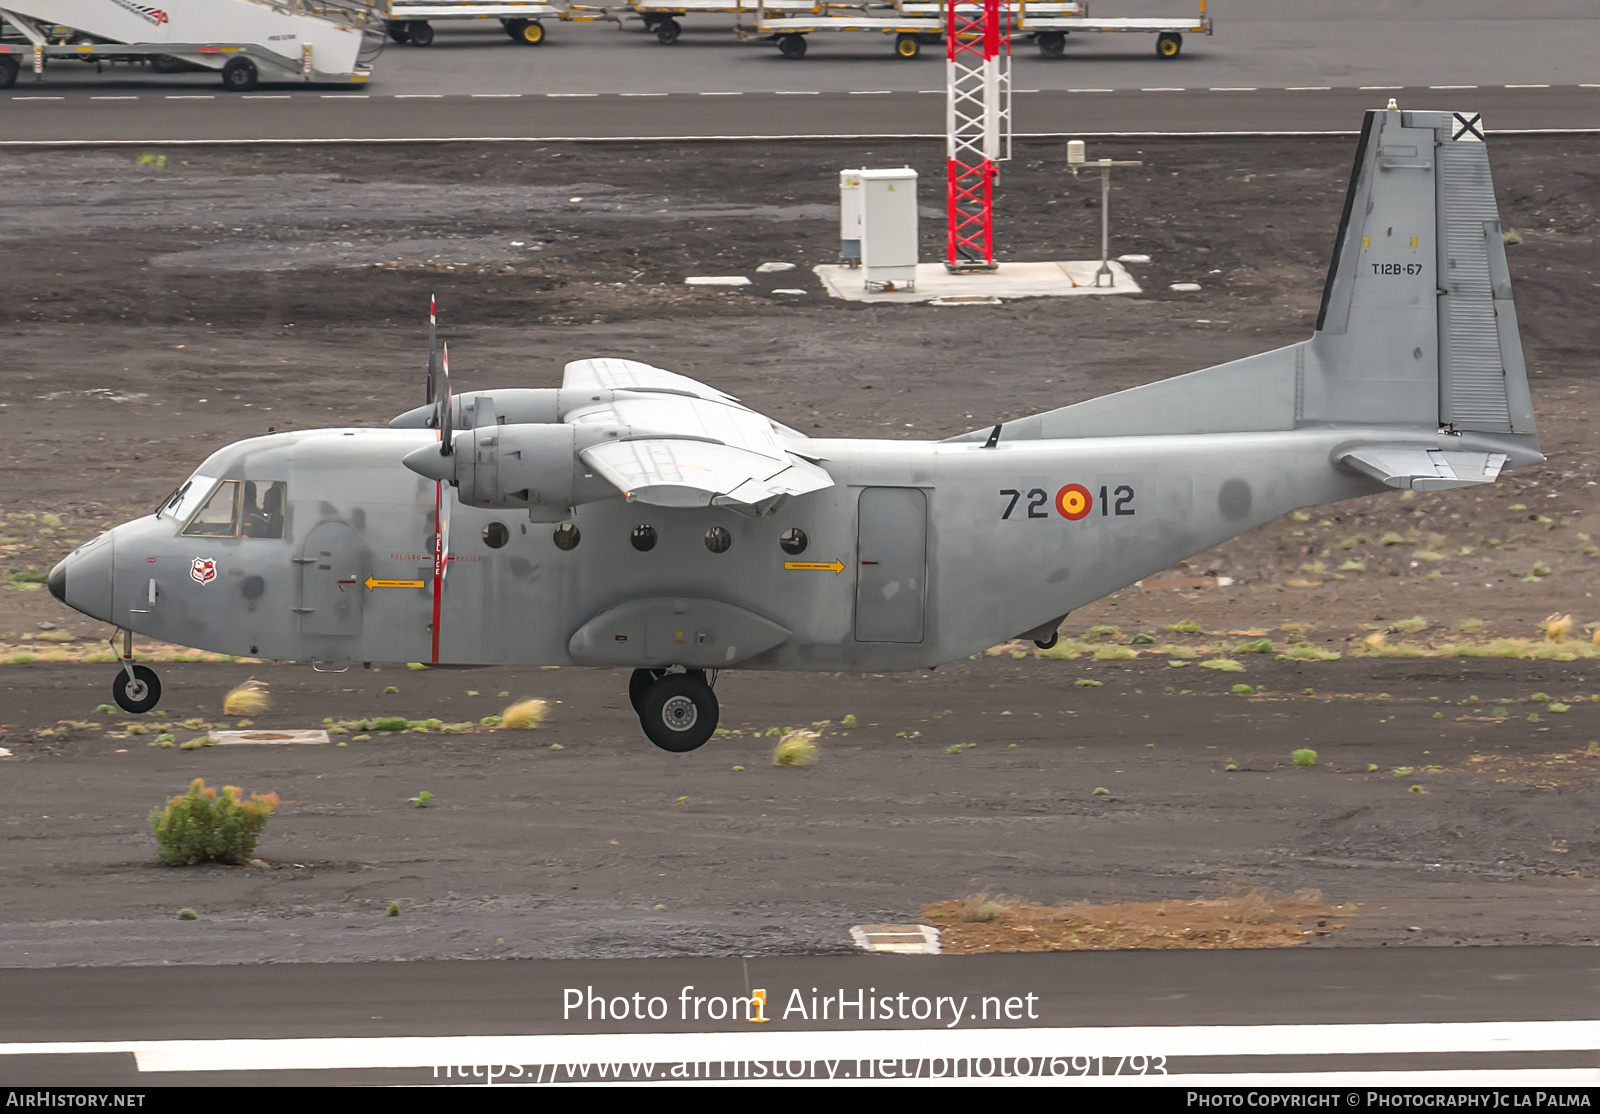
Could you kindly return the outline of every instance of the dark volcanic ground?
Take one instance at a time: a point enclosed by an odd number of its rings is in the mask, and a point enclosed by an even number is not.
[[[1244,675],[1168,666],[1165,655],[1131,662],[988,659],[895,677],[726,676],[720,687],[731,735],[688,757],[656,753],[625,709],[620,674],[566,670],[323,675],[269,666],[164,666],[171,718],[216,718],[223,690],[252,672],[268,680],[279,704],[260,724],[291,727],[383,712],[465,719],[499,710],[499,692],[561,700],[543,732],[379,737],[347,747],[158,749],[94,712],[110,685],[106,665],[0,664],[0,841],[0,964],[768,951],[843,947],[845,926],[985,889],[1043,900],[1204,896],[1225,887],[1316,888],[1362,911],[1322,944],[1595,939],[1595,664],[1490,660],[1247,661]],[[1354,143],[1348,139],[1130,141],[1090,153],[1145,160],[1116,179],[1114,251],[1150,253],[1142,296],[945,309],[831,303],[808,268],[834,258],[836,169],[911,162],[936,201],[941,152],[936,144],[355,148],[193,149],[140,163],[140,152],[4,153],[0,510],[0,645],[6,657],[44,636],[84,641],[110,633],[57,605],[37,582],[53,560],[101,527],[145,510],[218,445],[274,425],[375,424],[421,401],[427,294],[437,291],[459,386],[553,385],[567,360],[602,354],[639,358],[714,383],[791,426],[830,434],[937,437],[1248,354],[1308,335]],[[1546,614],[1571,612],[1585,647],[1593,621],[1596,511],[1594,202],[1600,139],[1554,136],[1496,139],[1493,153],[1505,222],[1523,235],[1510,254],[1547,463],[1479,494],[1374,498],[1271,524],[1188,563],[1237,583],[1206,592],[1126,591],[1071,618],[1068,634],[1108,621],[1130,632],[1194,618],[1211,631],[1281,628],[1332,646],[1418,615],[1428,630],[1532,636]],[[260,849],[266,869],[157,867],[144,815],[195,775],[287,798]],[[1067,176],[1060,146],[1019,144],[998,201],[1001,254],[1014,259],[1086,258],[1096,253],[1098,181]],[[826,735],[817,767],[775,769],[765,731],[854,713],[859,727]],[[738,273],[757,279],[745,290],[689,289],[685,275]],[[943,219],[925,209],[925,256],[934,257]],[[1317,768],[1292,769],[1290,750],[1317,748]],[[764,260],[796,262],[798,270],[755,276]],[[406,803],[423,788],[439,796],[427,811]],[[1571,711],[1528,701],[1542,690]]]

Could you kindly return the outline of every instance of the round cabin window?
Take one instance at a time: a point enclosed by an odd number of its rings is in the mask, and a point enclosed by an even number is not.
[[[564,551],[574,550],[582,539],[578,526],[571,522],[565,522],[556,527],[553,533],[553,539],[556,547]]]
[[[653,526],[646,524],[642,524],[633,529],[630,539],[633,548],[641,552],[651,551],[657,543],[658,537],[657,532]]]
[[[510,537],[509,528],[503,523],[496,521],[486,525],[482,532],[482,538],[486,546],[492,549],[497,549],[506,545]]]
[[[705,540],[706,547],[713,553],[722,553],[727,551],[731,546],[733,540],[731,534],[726,528],[719,526],[713,526],[706,531]]]
[[[780,535],[779,544],[783,551],[791,555],[798,555],[804,552],[808,545],[808,537],[804,531],[798,528],[789,528]]]

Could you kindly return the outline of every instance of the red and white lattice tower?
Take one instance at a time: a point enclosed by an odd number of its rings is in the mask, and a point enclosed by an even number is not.
[[[990,270],[995,268],[992,237],[992,195],[998,163],[1011,157],[1010,5],[1004,0],[945,0],[947,59],[947,233],[946,265],[952,272]]]

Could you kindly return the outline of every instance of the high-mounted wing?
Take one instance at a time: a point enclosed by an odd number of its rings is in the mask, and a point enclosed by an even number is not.
[[[735,398],[688,378],[634,361],[601,358],[567,365],[562,389],[600,389],[610,394],[594,404],[567,413],[566,420],[580,430],[580,444],[586,429],[606,429],[606,437],[579,451],[580,458],[632,500],[668,507],[719,505],[747,511],[761,511],[783,496],[799,495],[833,485],[831,475],[796,451],[805,438],[740,404]]]
[[[1419,445],[1386,444],[1359,447],[1341,455],[1341,462],[1378,480],[1391,487],[1424,491],[1434,491],[1495,482],[1508,457],[1500,453],[1444,451]]]

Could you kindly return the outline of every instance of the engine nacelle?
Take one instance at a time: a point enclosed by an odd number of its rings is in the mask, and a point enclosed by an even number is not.
[[[571,411],[611,401],[615,392],[609,389],[537,388],[503,388],[461,393],[452,396],[452,426],[456,429],[480,428],[492,425],[547,424],[564,421]],[[388,422],[391,428],[428,428],[434,424],[437,409],[434,403],[407,411]]]

